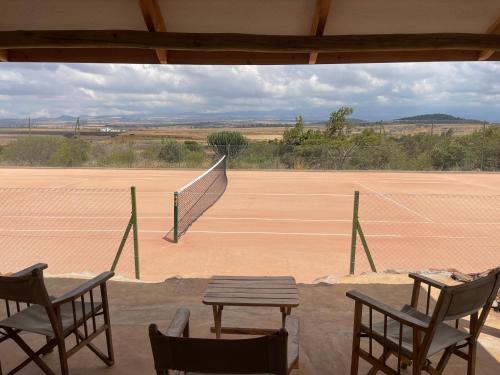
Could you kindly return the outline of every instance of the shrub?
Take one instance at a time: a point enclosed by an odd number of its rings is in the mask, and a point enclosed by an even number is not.
[[[88,160],[90,147],[89,143],[83,140],[79,139],[64,139],[59,145],[55,151],[51,156],[48,162],[53,165],[67,166],[69,167],[76,166],[80,166]]]
[[[192,152],[200,152],[204,149],[203,148],[198,142],[190,140],[187,140],[183,142],[186,149]]]
[[[208,136],[207,140],[210,147],[220,156],[226,156],[229,158],[235,157],[243,151],[248,145],[248,140],[241,133],[233,131],[220,131],[222,132],[213,133]]]
[[[161,144],[158,156],[160,160],[165,161],[169,163],[177,163],[183,160],[184,150],[181,144],[174,140],[170,139],[164,139]]]
[[[62,137],[51,137],[25,137],[14,140],[5,146],[3,153],[5,160],[11,163],[19,165],[48,165],[51,158],[64,140]]]

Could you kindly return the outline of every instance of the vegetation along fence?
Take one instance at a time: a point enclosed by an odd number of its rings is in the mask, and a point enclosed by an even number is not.
[[[466,135],[456,135],[449,131],[440,134],[422,133],[395,136],[370,128],[335,131],[305,128],[299,123],[294,127],[288,128],[278,140],[250,140],[237,132],[215,132],[204,141],[165,139],[151,139],[122,135],[106,140],[86,140],[78,138],[48,137],[39,136],[20,138],[0,146],[0,165],[117,167],[206,168],[223,155],[228,156],[228,168],[263,169],[370,170],[473,170],[500,171],[500,126],[490,126]]]
[[[457,269],[463,272],[480,272],[500,265],[500,195],[413,194],[360,193],[356,192],[354,198],[353,232],[352,239],[350,273],[391,270],[412,271],[427,269]]]

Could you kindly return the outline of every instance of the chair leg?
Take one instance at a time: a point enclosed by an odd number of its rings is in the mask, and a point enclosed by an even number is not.
[[[58,348],[60,364],[61,372],[62,375],[69,375],[68,360],[65,345],[65,341],[63,337],[58,343]]]
[[[361,327],[362,311],[362,304],[356,300],[355,307],[354,317],[353,336],[352,350],[351,363],[351,368],[350,375],[357,375],[359,367],[359,355]]]
[[[56,375],[45,363],[39,356],[40,353],[35,353],[18,334],[14,330],[10,329],[6,329],[7,332],[10,338],[12,338],[23,351],[30,357],[14,369],[15,370],[10,371],[10,374],[14,374],[25,366],[32,361],[36,363],[43,372],[48,375]]]
[[[105,332],[106,338],[106,343],[109,361],[106,365],[111,366],[114,364],[114,353],[112,339],[111,326],[108,322],[108,326]]]
[[[114,354],[112,342],[111,323],[110,321],[109,308],[107,297],[107,287],[104,283],[101,287],[101,292],[103,307],[103,316],[104,322],[107,326],[105,333],[106,337],[106,344],[108,353],[109,361],[108,367],[114,365]]]
[[[471,342],[470,344],[469,342],[468,354],[468,358],[467,375],[475,375],[476,352],[476,342]]]
[[[412,364],[412,375],[421,375],[422,371],[422,370],[419,364],[414,361]]]

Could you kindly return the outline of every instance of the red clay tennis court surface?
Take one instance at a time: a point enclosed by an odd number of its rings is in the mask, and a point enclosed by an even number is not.
[[[95,273],[109,269],[129,217],[128,188],[137,186],[137,198],[141,279],[155,281],[175,276],[205,278],[215,274],[254,275],[293,275],[300,282],[311,282],[326,275],[339,276],[349,273],[354,190],[360,190],[360,220],[378,269],[458,268],[464,271],[480,271],[500,264],[500,174],[488,174],[368,172],[230,171],[228,188],[220,200],[193,224],[177,245],[163,238],[172,227],[173,192],[202,172],[193,170],[20,169],[0,169],[1,188],[23,188],[8,190],[0,200],[11,209],[0,226],[2,257],[0,272],[11,272],[36,262],[49,263],[48,274]],[[133,277],[133,255],[130,238],[116,272],[127,277]],[[55,201],[48,204],[44,195],[32,195],[33,191],[49,192],[64,191],[71,195],[72,190],[85,193],[84,198],[49,198]],[[34,223],[26,206],[32,207],[38,204],[58,207]],[[356,272],[367,271],[368,267],[362,247],[357,248]]]

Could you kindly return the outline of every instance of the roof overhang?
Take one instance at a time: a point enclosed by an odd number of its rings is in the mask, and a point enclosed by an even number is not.
[[[25,62],[82,62],[204,64],[313,64],[485,60],[500,61],[500,2],[496,0],[445,0],[439,1],[401,0],[358,1],[338,0],[87,0],[2,0],[0,6],[0,61]]]

